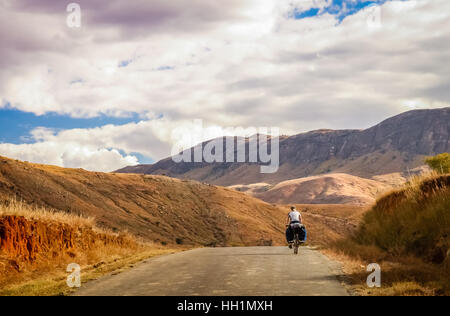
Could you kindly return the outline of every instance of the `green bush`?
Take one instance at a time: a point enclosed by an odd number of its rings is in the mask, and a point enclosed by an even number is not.
[[[425,161],[426,164],[435,171],[442,174],[446,173],[450,173],[450,154],[448,153],[443,153],[436,156],[427,158]]]

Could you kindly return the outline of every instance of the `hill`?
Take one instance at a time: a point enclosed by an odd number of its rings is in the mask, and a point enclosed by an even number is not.
[[[49,208],[65,214],[93,218],[96,226],[119,233],[127,232],[143,240],[165,245],[181,244],[194,246],[253,245],[284,245],[284,226],[289,206],[270,204],[233,189],[213,186],[192,181],[174,179],[162,176],[89,172],[81,169],[69,169],[51,166],[27,163],[0,157],[0,204],[7,203],[13,198],[32,206]],[[333,218],[342,219],[363,212],[366,208],[358,205],[344,206],[303,205],[301,209],[308,209],[313,216],[306,219],[312,243],[321,242],[326,235],[343,237],[354,227],[355,221],[345,229],[346,220],[336,227],[335,221],[329,221],[331,209]]]
[[[381,266],[383,277],[383,286],[371,294],[404,295],[450,295],[450,174],[416,178],[401,188],[393,191],[378,199],[372,209],[365,213],[359,226],[354,235],[338,242],[332,248],[350,257],[351,261],[358,260],[365,262],[378,262]],[[355,271],[353,277],[358,282],[364,284],[367,277],[366,273]]]
[[[192,181],[185,181],[159,176],[96,173],[78,169],[71,169],[27,163],[0,157],[0,200],[7,201],[13,196],[31,205],[47,207],[67,213],[95,218],[96,225],[118,232],[128,231],[135,236],[158,243],[201,245],[242,245],[277,244],[283,243],[284,223],[284,216],[278,208],[247,195],[230,189],[207,185]]]
[[[404,188],[392,192],[379,199],[373,208],[365,214],[363,222],[354,240],[361,244],[373,245],[389,253],[412,254],[427,261],[441,264],[446,260],[450,246],[449,236],[450,232],[450,175],[441,175],[411,182]]]
[[[250,186],[252,195],[269,203],[284,204],[353,204],[362,205],[373,204],[377,196],[391,189],[392,186],[378,181],[366,179],[346,174],[326,174],[328,175],[306,177],[298,179],[283,181],[263,192],[261,185],[256,187],[260,189],[255,191],[254,186]],[[235,186],[241,191],[246,188]]]
[[[236,185],[228,187],[246,193],[270,203],[283,204],[295,204],[299,203],[308,204],[334,204],[371,205],[375,203],[377,197],[390,190],[403,186],[410,178],[430,173],[432,171],[428,167],[424,166],[410,170],[406,173],[399,172],[390,174],[375,176],[370,179],[363,178],[346,174],[328,174],[284,181],[274,185],[266,183],[260,183],[245,185]]]
[[[192,179],[209,183],[226,186],[259,183],[276,184],[283,181],[328,173],[345,173],[361,177],[368,178],[379,175],[401,172],[421,166],[424,162],[424,157],[450,151],[450,108],[410,111],[388,119],[373,127],[363,130],[318,130],[287,137],[280,137],[280,167],[277,173],[269,174],[261,174],[259,165],[252,163],[185,163],[176,163],[170,158],[164,159],[152,165],[143,165],[132,167],[127,167],[118,171],[124,173],[163,174],[173,177],[185,179]]]

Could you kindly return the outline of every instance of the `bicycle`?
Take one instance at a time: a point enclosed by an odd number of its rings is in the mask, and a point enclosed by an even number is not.
[[[296,233],[294,235],[294,245],[293,243],[294,254],[296,255],[298,254],[298,250],[301,244],[300,237],[299,239],[299,235],[300,234]]]
[[[301,244],[305,243],[306,240],[301,240],[300,237],[301,229],[302,227],[299,223],[299,225],[292,228],[294,231],[294,240],[292,246],[295,255],[298,255],[298,251]],[[305,236],[306,238],[306,235]]]

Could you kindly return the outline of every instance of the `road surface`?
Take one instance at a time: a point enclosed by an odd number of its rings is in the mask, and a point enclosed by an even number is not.
[[[253,296],[285,296],[321,295],[342,296],[349,295],[338,280],[339,266],[335,263],[329,260],[319,252],[306,247],[302,247],[298,256],[293,255],[292,251],[285,247],[237,247],[235,248],[205,248],[149,259],[132,269],[119,274],[107,276],[83,285],[75,294],[84,296],[99,295],[126,296],[130,295],[143,296]]]

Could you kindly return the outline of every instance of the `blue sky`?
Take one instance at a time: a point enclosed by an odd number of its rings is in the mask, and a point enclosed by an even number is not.
[[[390,0],[376,0],[372,1],[364,0],[333,0],[330,5],[326,7],[321,10],[321,8],[311,8],[305,11],[293,10],[292,17],[296,19],[301,19],[318,16],[318,15],[327,14],[335,15],[338,20],[340,21],[344,20],[346,16],[352,15],[365,8],[372,5],[380,5]]]
[[[56,113],[48,113],[44,115],[37,115],[33,113],[25,112],[7,107],[0,110],[0,143],[19,144],[31,144],[37,142],[31,136],[30,132],[36,128],[43,127],[54,130],[56,132],[63,130],[74,129],[86,129],[99,127],[107,125],[122,125],[130,123],[137,123],[142,120],[137,113],[131,113],[126,117],[114,117],[103,115],[91,118],[75,118],[68,115],[60,115]],[[118,149],[122,155],[128,154],[137,157],[140,163],[147,164],[156,162],[151,158],[136,152],[127,153],[122,150]]]
[[[112,117],[104,115],[91,118],[74,118],[67,115],[61,115],[54,113],[50,113],[39,116],[35,114],[9,108],[4,109],[0,109],[0,143],[10,143],[14,144],[27,143],[33,143],[34,141],[28,138],[32,130],[38,127],[43,127],[56,130],[80,128],[93,128],[110,124],[117,125],[121,125],[134,122],[135,124],[141,120],[137,114],[130,114],[130,116],[124,118]]]

